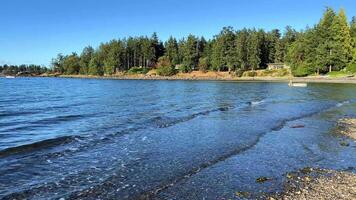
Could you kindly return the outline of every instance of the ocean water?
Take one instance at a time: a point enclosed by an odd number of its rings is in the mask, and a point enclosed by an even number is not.
[[[344,170],[351,170],[356,168],[356,144],[348,139],[336,135],[334,130],[337,119],[344,117],[356,117],[356,85],[348,84],[309,84],[307,88],[289,88],[287,83],[254,83],[203,81],[104,80],[88,79],[34,78],[2,79],[0,81],[0,199],[164,199],[239,199],[235,195],[235,191],[245,191],[256,197],[261,194],[282,191],[285,173],[305,167],[317,167]],[[256,183],[256,179],[262,176],[268,177],[272,179],[264,183]],[[348,141],[350,146],[341,146],[339,141]],[[292,127],[300,124],[301,128]]]

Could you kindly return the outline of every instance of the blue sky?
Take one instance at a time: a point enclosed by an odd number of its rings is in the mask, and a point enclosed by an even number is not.
[[[159,0],[0,0],[1,11],[0,18],[0,64],[27,64],[31,63],[48,65],[53,57],[60,53],[80,52],[84,46],[89,45],[96,46],[111,39],[129,36],[150,35],[155,31],[163,41],[171,35],[180,38],[190,33],[208,38],[216,34],[225,26],[232,26],[236,29],[247,27],[263,28],[269,30],[276,28],[282,29],[289,24],[298,30],[318,22],[326,6],[330,6],[338,10],[341,6],[345,9],[350,20],[356,13],[356,0],[298,0],[292,1],[284,0]]]

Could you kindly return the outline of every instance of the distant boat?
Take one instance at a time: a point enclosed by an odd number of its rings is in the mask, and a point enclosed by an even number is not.
[[[4,76],[6,77],[4,78],[11,79],[15,78],[15,76]]]
[[[294,83],[290,80],[290,81],[288,85],[290,87],[307,87],[307,83]]]

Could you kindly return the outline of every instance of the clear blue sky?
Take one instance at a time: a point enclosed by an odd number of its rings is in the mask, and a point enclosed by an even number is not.
[[[105,42],[111,39],[129,36],[149,35],[153,32],[157,32],[160,38],[164,40],[171,35],[180,38],[190,33],[208,38],[216,34],[225,26],[232,26],[236,29],[247,27],[263,28],[269,30],[276,28],[283,29],[286,25],[290,25],[299,30],[318,22],[326,6],[330,6],[338,10],[341,6],[345,9],[350,20],[356,13],[356,0],[298,0],[292,1],[284,0],[160,0],[0,0],[1,11],[0,18],[0,64],[27,64],[31,63],[48,65],[52,57],[60,53],[80,52],[84,46],[89,45],[97,47],[100,42]]]

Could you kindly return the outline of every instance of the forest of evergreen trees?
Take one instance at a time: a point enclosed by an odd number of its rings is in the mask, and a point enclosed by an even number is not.
[[[318,24],[299,32],[288,26],[283,32],[277,29],[267,32],[262,29],[244,29],[236,31],[231,27],[226,27],[211,40],[191,35],[179,40],[171,36],[164,44],[155,33],[150,37],[144,36],[113,40],[102,44],[96,49],[90,46],[84,48],[80,55],[73,53],[69,55],[59,54],[52,62],[52,70],[57,73],[66,74],[101,75],[111,75],[118,72],[144,73],[152,68],[156,68],[160,75],[173,75],[177,68],[183,72],[189,72],[193,70],[208,71],[206,70],[235,72],[239,74],[247,70],[263,69],[267,67],[267,63],[284,63],[291,67],[294,76],[305,76],[313,74],[325,74],[331,71],[347,70],[355,73],[356,65],[356,17],[349,22],[343,9],[337,13],[331,8],[327,8],[322,18]]]

